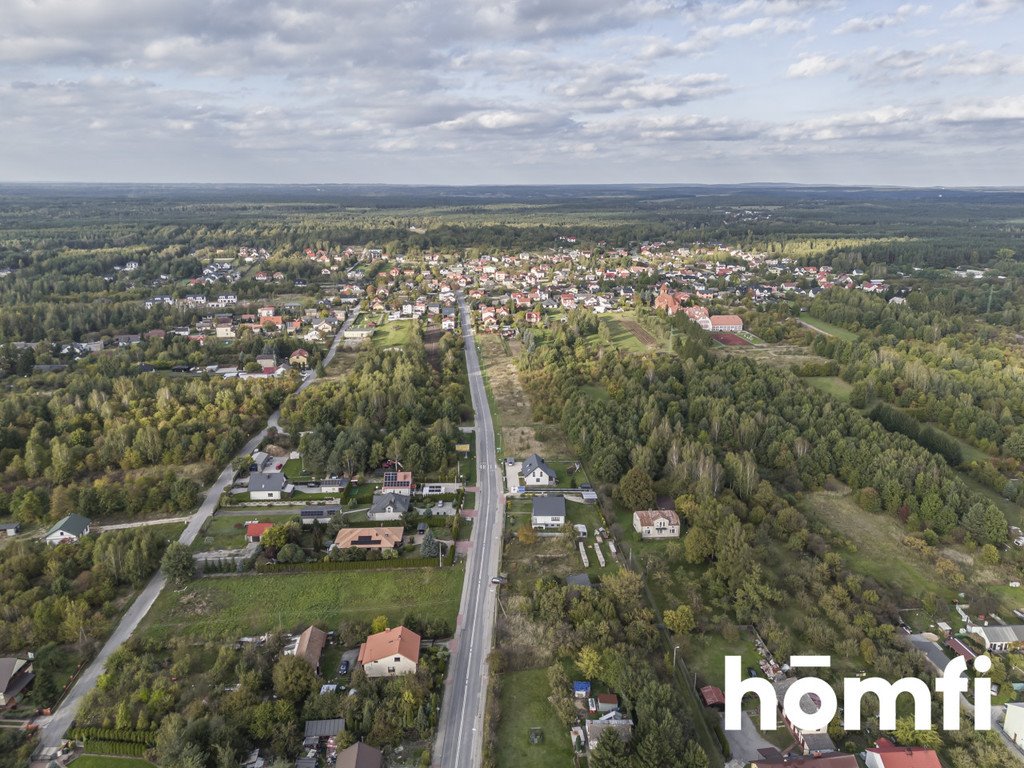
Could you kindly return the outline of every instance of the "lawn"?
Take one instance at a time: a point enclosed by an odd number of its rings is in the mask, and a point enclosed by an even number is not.
[[[383,613],[395,624],[411,613],[423,620],[443,617],[454,629],[464,574],[463,568],[420,568],[404,570],[360,570],[316,573],[251,575],[197,580],[181,591],[164,588],[138,632],[147,639],[187,635],[194,638],[232,638],[272,631],[296,630],[315,623],[326,629],[335,629],[342,621],[368,621]]]
[[[372,338],[373,345],[379,348],[386,348],[409,345],[413,340],[417,320],[395,320],[377,328]]]
[[[803,380],[808,384],[831,395],[844,403],[849,402],[850,394],[853,386],[837,376],[820,376],[818,377],[807,377]]]
[[[559,721],[547,698],[551,694],[545,669],[532,670],[506,673],[502,677],[502,691],[500,701],[500,717],[497,736],[497,765],[501,768],[565,768],[571,765],[573,754],[568,732]],[[543,740],[538,744],[530,744],[529,732],[534,726],[543,730]]]
[[[245,534],[246,520],[256,520],[263,522],[279,523],[298,518],[295,513],[283,514],[263,514],[254,510],[251,516],[229,515],[215,515],[208,520],[191,546],[192,552],[203,552],[224,549],[240,549],[246,545]]]
[[[857,334],[840,327],[815,318],[806,314],[802,314],[799,319],[806,324],[828,335],[830,335],[845,341],[854,341],[858,338]]]
[[[625,351],[642,354],[649,349],[631,330],[618,320],[612,319],[606,320],[610,333],[610,344]],[[591,339],[597,343],[598,339],[596,335]]]
[[[699,684],[711,684],[723,689],[724,683],[724,665],[726,656],[742,656],[742,674],[745,678],[747,666],[759,669],[759,655],[754,646],[752,638],[741,629],[739,639],[730,642],[718,634],[705,634],[688,641],[686,649],[680,649],[691,671],[697,673]]]
[[[283,472],[288,480],[292,482],[305,482],[313,479],[312,475],[303,470],[303,462],[301,458],[296,459],[289,459],[284,463]]]
[[[143,759],[137,758],[84,754],[68,764],[77,768],[153,768],[154,764]]]

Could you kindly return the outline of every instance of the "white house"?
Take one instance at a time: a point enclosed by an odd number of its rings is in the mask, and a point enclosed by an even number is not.
[[[565,525],[566,520],[565,501],[564,497],[559,495],[546,495],[534,497],[532,504],[532,511],[531,522],[534,530],[559,529]]]
[[[368,636],[359,649],[358,663],[362,665],[367,677],[388,677],[415,674],[419,660],[421,637],[404,625]]]
[[[550,486],[555,484],[557,479],[556,474],[537,454],[532,454],[522,463],[521,472],[525,486]]]
[[[979,637],[988,651],[995,652],[1005,652],[1024,642],[1024,625],[979,625],[969,624],[967,628],[968,632]]]
[[[75,542],[84,536],[89,534],[91,522],[88,518],[72,513],[56,523],[46,534],[45,538],[47,545],[55,545],[65,542]]]
[[[1009,738],[1020,748],[1024,748],[1024,702],[1011,702],[1006,704],[1006,711],[1003,725],[1003,729]]]
[[[290,495],[292,488],[288,483],[283,473],[279,472],[270,473],[258,472],[250,474],[248,485],[250,500],[281,500],[283,495]]]
[[[676,538],[680,537],[680,521],[677,513],[671,510],[647,510],[635,511],[633,515],[633,526],[643,539]]]

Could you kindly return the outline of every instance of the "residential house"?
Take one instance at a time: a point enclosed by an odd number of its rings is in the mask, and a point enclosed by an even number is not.
[[[18,534],[20,530],[20,523],[14,522],[9,523],[0,523],[0,538],[7,538],[12,537]]]
[[[793,724],[782,707],[787,689],[799,679],[794,677],[786,679],[774,684],[783,721],[805,754],[835,752],[836,748],[824,726],[816,729],[802,729]],[[798,703],[802,710],[807,714],[813,714],[817,712],[821,705],[810,693],[802,695]]]
[[[421,637],[404,625],[368,636],[359,649],[358,662],[362,666],[367,677],[390,677],[408,674],[415,674],[419,660]]]
[[[91,520],[75,513],[67,516],[52,526],[44,537],[48,545],[55,545],[65,542],[76,542],[90,532]]]
[[[896,746],[886,738],[880,738],[875,742],[875,747],[867,749],[864,756],[866,768],[942,768],[937,755],[935,751],[929,748]]]
[[[0,657],[0,711],[15,706],[21,693],[28,688],[34,678],[33,664],[31,660],[8,657]]]
[[[743,330],[743,321],[738,315],[715,315],[710,317],[711,332],[737,332]]]
[[[522,463],[521,472],[525,486],[550,486],[555,484],[557,479],[556,473],[543,460],[538,454],[532,454]]]
[[[566,523],[565,500],[562,495],[543,495],[534,497],[532,504],[532,510],[531,521],[533,529],[537,530],[560,529]]]
[[[1018,748],[1024,749],[1024,702],[1011,702],[1006,704],[1005,716],[1002,728],[1008,737],[1016,744]]]
[[[382,488],[382,492],[386,494],[391,493],[410,496],[413,488],[413,478],[411,472],[394,471],[384,472],[384,479]]]
[[[251,473],[248,482],[248,490],[251,500],[281,500],[283,496],[290,495],[293,489],[282,472],[267,473],[263,472]]]
[[[250,543],[260,543],[264,534],[273,527],[273,523],[267,522],[248,522],[246,528],[246,540]]]
[[[625,743],[631,739],[634,725],[632,720],[621,715],[618,711],[614,710],[607,713],[596,719],[586,721],[585,728],[587,739],[588,752],[594,749],[604,732],[610,730],[617,734]]]
[[[300,634],[294,647],[285,650],[285,655],[293,655],[306,661],[318,675],[320,671],[320,661],[323,649],[327,641],[327,633],[315,626],[310,626]]]
[[[390,492],[386,493],[375,493],[367,517],[371,521],[390,521],[401,520],[408,513],[410,506],[410,497],[399,493]]]
[[[334,547],[341,549],[356,548],[381,551],[400,547],[403,541],[404,529],[400,527],[371,527],[341,528],[335,538]]]
[[[759,750],[761,756],[750,763],[750,768],[860,768],[855,756],[836,752],[825,754],[797,755],[783,755],[777,748],[768,748]]]
[[[294,367],[299,367],[304,368],[308,367],[309,359],[309,353],[306,349],[298,348],[289,356],[289,364]]]
[[[597,710],[602,713],[606,713],[618,710],[619,702],[617,695],[610,693],[599,693],[596,697]]]
[[[358,742],[338,753],[335,764],[335,768],[383,768],[383,755],[381,751],[362,742]]]
[[[1004,652],[1015,648],[1024,642],[1024,625],[978,625],[970,624],[966,627],[968,632],[977,636],[989,652]]]
[[[275,372],[278,366],[278,362],[275,354],[272,353],[268,354],[261,354],[256,357],[256,363],[264,374],[271,374]]]
[[[678,538],[680,534],[680,521],[677,513],[672,510],[647,510],[635,511],[633,515],[633,526],[643,539]]]

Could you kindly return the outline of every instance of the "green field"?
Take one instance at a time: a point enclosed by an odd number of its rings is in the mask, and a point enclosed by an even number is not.
[[[826,492],[807,493],[799,506],[800,510],[811,519],[822,522],[834,532],[848,540],[852,546],[839,552],[852,571],[902,590],[905,596],[919,599],[930,593],[951,599],[955,592],[938,579],[932,566],[901,543],[905,532],[896,519],[880,514],[871,514],[861,509],[850,495],[841,496]]]
[[[100,755],[84,754],[68,764],[77,768],[153,768],[154,764],[143,759],[126,757],[119,757]]]
[[[417,569],[404,570],[360,570],[318,573],[251,575],[197,580],[181,591],[164,589],[138,631],[143,637],[156,638],[187,635],[196,638],[230,638],[267,632],[299,629],[314,623],[328,629],[336,628],[342,621],[368,621],[379,615],[387,615],[391,622],[398,623],[409,613],[425,620],[443,617],[454,629],[464,574],[463,568]]]
[[[739,639],[731,642],[716,634],[706,634],[697,639],[689,641],[689,648],[682,652],[690,669],[698,674],[698,684],[709,684],[724,688],[724,656],[742,656],[742,676],[746,678],[746,667],[752,667],[758,670],[760,657],[755,648],[751,637],[741,630]]]
[[[818,319],[805,314],[799,317],[806,324],[824,333],[846,341],[854,341],[858,338],[856,334],[843,328]]]
[[[275,514],[262,514],[254,510],[251,516],[231,515],[216,515],[209,519],[191,546],[192,552],[203,552],[224,549],[240,549],[246,545],[245,534],[245,520],[256,520],[263,522],[281,523],[298,517],[295,513]]]
[[[573,754],[568,732],[558,720],[555,712],[547,700],[550,690],[545,669],[532,670],[506,673],[502,677],[502,689],[500,701],[500,716],[497,738],[497,765],[501,768],[565,768],[571,765]],[[538,744],[530,744],[529,732],[534,726],[543,730],[543,741]]]
[[[852,385],[837,376],[824,376],[822,377],[807,377],[803,379],[806,383],[831,395],[844,403],[849,401]]]
[[[417,321],[409,319],[392,321],[382,326],[377,327],[372,338],[373,345],[379,348],[387,348],[407,345],[413,341]]]
[[[610,319],[605,321],[609,328],[611,345],[629,352],[642,353],[648,351],[648,347],[644,344],[634,335],[632,331],[617,320]],[[599,339],[596,335],[592,337],[595,341]]]

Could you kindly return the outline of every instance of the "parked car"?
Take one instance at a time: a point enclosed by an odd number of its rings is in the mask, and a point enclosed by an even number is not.
[[[350,667],[350,662],[347,660],[342,660],[339,666],[338,671],[338,675],[344,675],[348,674]]]
[[[496,576],[491,578],[491,583],[496,584],[505,584],[507,580],[504,576]]]

